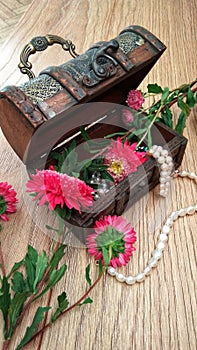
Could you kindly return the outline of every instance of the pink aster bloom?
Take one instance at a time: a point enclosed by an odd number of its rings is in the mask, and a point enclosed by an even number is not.
[[[123,144],[120,138],[116,138],[118,139],[116,141],[112,140],[111,143],[111,147],[108,152],[105,156],[103,162],[109,166],[107,171],[111,174],[114,179],[115,183],[119,182],[121,181],[131,173],[136,172],[138,167],[148,159],[146,157],[145,159],[146,152],[135,152],[136,144],[137,143],[135,143],[130,146],[128,141],[126,140]]]
[[[122,112],[122,119],[125,124],[132,123],[134,121],[134,117],[132,113],[127,109],[123,109]]]
[[[14,213],[16,212],[16,203],[18,202],[16,198],[16,193],[12,186],[10,185],[6,182],[0,182],[0,219],[5,220],[3,221],[8,221],[8,217],[7,214]]]
[[[87,238],[87,243],[88,253],[92,256],[94,256],[95,260],[102,260],[104,266],[103,247],[107,249],[110,259],[108,266],[112,266],[115,268],[118,266],[125,266],[129,261],[132,254],[135,249],[134,244],[136,240],[136,232],[126,220],[120,216],[106,216],[102,219],[96,221],[94,229],[95,233],[91,234]]]
[[[139,110],[144,102],[145,100],[140,90],[130,90],[128,94],[126,102],[129,107],[135,110]]]
[[[82,180],[69,176],[65,174],[59,173],[53,170],[43,170],[41,171],[37,170],[36,173],[31,175],[31,179],[27,183],[27,192],[31,192],[36,193],[34,200],[39,200],[39,206],[46,204],[48,204],[50,210],[54,210],[58,204],[63,208],[65,204],[69,209],[73,208],[79,211],[82,209],[80,207],[87,208],[92,205],[93,201],[93,195],[94,190],[83,182]]]

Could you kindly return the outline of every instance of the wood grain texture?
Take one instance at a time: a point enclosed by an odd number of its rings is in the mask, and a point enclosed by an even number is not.
[[[91,294],[95,304],[74,310],[46,332],[43,338],[42,350],[56,349],[67,350],[137,350],[195,350],[197,346],[196,281],[196,244],[196,216],[180,218],[174,225],[164,257],[157,268],[144,283],[130,287],[119,283],[107,276]],[[77,52],[81,53],[93,43],[102,40],[114,38],[120,30],[131,24],[142,25],[161,39],[168,49],[141,85],[142,90],[150,82],[156,82],[164,86],[168,85],[172,88],[195,78],[197,69],[196,62],[197,39],[196,34],[197,4],[195,0],[176,0],[172,1],[152,0],[93,0],[61,0],[51,1],[43,0],[33,2],[13,33],[1,49],[0,70],[0,85],[17,84],[26,80],[17,69],[21,49],[33,36],[53,33],[70,39],[76,44]],[[33,244],[36,248],[48,250],[51,244],[50,239],[42,232],[28,213],[27,206],[23,196],[24,188],[24,169],[2,134],[0,134],[0,181],[10,181],[18,192],[19,202],[17,214],[12,216],[1,234],[1,239],[8,270],[13,263],[21,259],[25,253],[28,243]],[[133,218],[137,232],[136,251],[131,262],[126,270],[135,274],[144,267],[154,246],[158,232],[158,218],[163,208],[167,207],[167,211],[194,203],[196,196],[196,187],[189,181],[177,180],[173,193],[165,205],[160,204],[154,192],[149,194],[148,203],[144,198],[136,207],[125,214],[128,219]],[[86,288],[84,274],[85,267],[90,260],[85,250],[68,247],[65,260],[68,264],[67,276],[53,292],[52,304],[56,303],[56,295],[65,288],[72,304]],[[189,140],[182,168],[192,170],[197,170],[196,148],[197,134],[197,113],[195,109],[188,119],[185,135]],[[64,63],[69,57],[58,46],[32,57],[36,73],[46,66]],[[14,350],[22,335],[19,330],[10,348]],[[92,260],[92,277],[96,277],[96,268]],[[137,223],[136,214],[138,209],[143,210]],[[37,341],[26,349],[37,349]],[[31,313],[24,323],[31,323]],[[179,111],[175,109],[174,114],[176,120]],[[154,232],[150,230],[151,224]]]

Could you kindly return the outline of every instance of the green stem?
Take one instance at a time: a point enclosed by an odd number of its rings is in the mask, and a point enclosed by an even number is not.
[[[163,104],[161,104],[156,113],[154,117],[151,122],[147,128],[146,132],[144,134],[137,144],[136,148],[139,147],[140,143],[141,144],[148,134],[151,128],[155,121],[158,117],[163,107]]]
[[[0,262],[3,275],[4,276],[6,276],[6,273],[4,260],[3,253],[1,245],[1,241],[0,243]]]

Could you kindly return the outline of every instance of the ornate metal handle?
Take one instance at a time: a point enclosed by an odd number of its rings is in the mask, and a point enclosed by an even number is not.
[[[18,66],[21,72],[21,73],[26,74],[28,75],[29,79],[31,79],[35,77],[35,75],[31,69],[32,68],[32,64],[28,61],[30,55],[34,54],[38,51],[43,51],[48,48],[47,47],[52,45],[55,44],[60,44],[64,50],[69,52],[73,58],[74,58],[79,55],[75,52],[75,45],[69,40],[65,40],[62,38],[58,36],[52,35],[48,34],[50,35],[34,37],[24,48],[21,53],[20,58],[20,62]]]

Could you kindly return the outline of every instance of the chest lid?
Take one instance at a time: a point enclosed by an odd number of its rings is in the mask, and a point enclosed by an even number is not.
[[[124,105],[129,89],[136,89],[166,48],[154,35],[142,27],[136,26],[130,26],[122,31],[116,38],[106,42],[100,42],[95,44],[91,47],[82,55],[77,55],[74,47],[72,43],[67,41],[67,45],[66,49],[75,57],[71,60],[57,67],[49,67],[43,70],[36,79],[31,70],[31,65],[28,61],[30,54],[43,50],[54,43],[59,43],[64,47],[66,42],[58,37],[50,35],[43,37],[34,38],[24,49],[21,57],[20,68],[22,72],[29,73],[30,81],[18,87],[10,86],[4,89],[0,94],[0,121],[2,129],[9,142],[21,159],[26,163],[28,158],[26,156],[29,143],[36,129],[45,123],[49,123],[53,119],[52,123],[53,127],[45,128],[49,130],[48,139],[54,138],[56,126],[59,125],[58,116],[66,123],[70,108],[73,106],[90,102],[110,102]],[[39,146],[39,150],[40,156],[46,151],[46,145],[44,139],[40,135]],[[72,120],[79,117],[78,113],[72,115]],[[95,113],[93,117],[94,121],[100,116]],[[68,137],[68,132],[63,135],[64,140]],[[29,154],[30,158],[33,159],[33,154]],[[63,129],[65,125],[61,123]],[[18,138],[22,135],[22,139]]]

